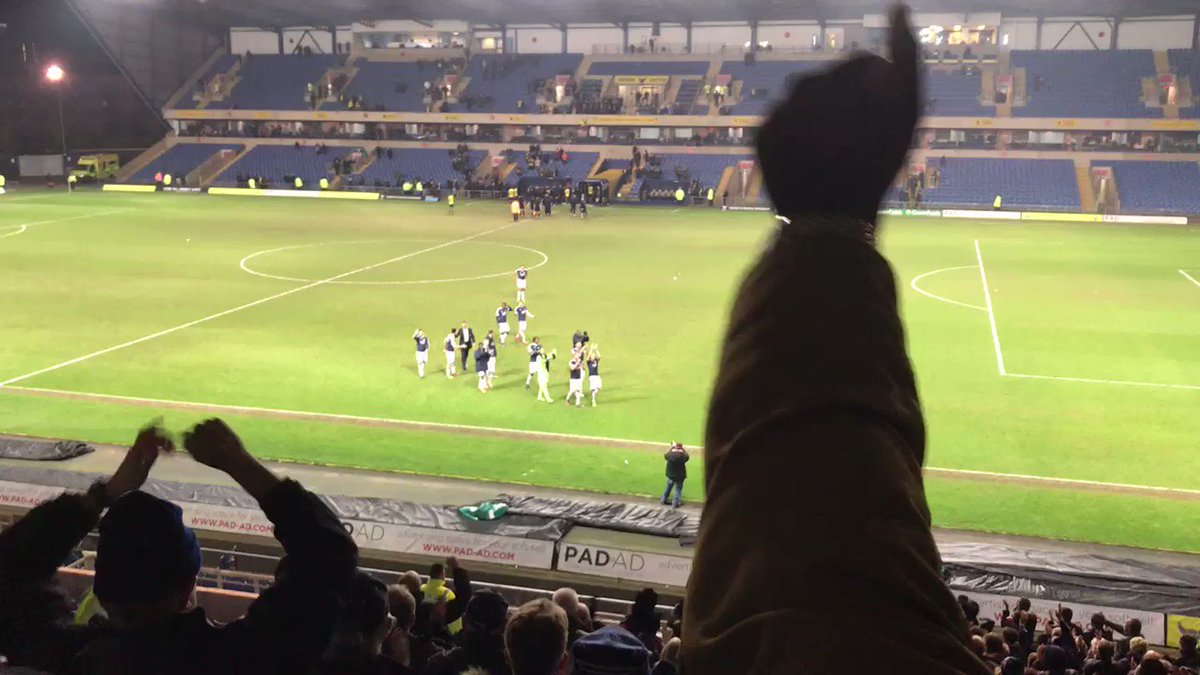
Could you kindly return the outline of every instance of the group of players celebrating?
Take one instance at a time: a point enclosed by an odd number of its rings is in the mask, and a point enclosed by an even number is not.
[[[553,191],[547,188],[530,188],[523,197],[518,194],[516,188],[512,188],[509,193],[510,207],[513,222],[517,222],[523,218],[539,218],[543,215],[550,217],[556,204],[569,203],[571,217],[578,216],[586,219],[588,215],[588,207],[586,199],[577,191],[573,192],[568,185],[560,191]]]
[[[554,403],[549,391],[550,363],[557,358],[557,349],[546,350],[536,336],[529,340],[526,336],[528,319],[535,317],[525,304],[528,270],[523,266],[516,270],[517,305],[513,307],[503,301],[495,311],[496,329],[488,331],[482,340],[477,341],[475,334],[465,320],[459,328],[452,328],[444,338],[445,374],[449,380],[458,376],[457,365],[460,356],[462,372],[468,372],[468,364],[473,359],[480,393],[488,393],[495,385],[498,346],[505,346],[511,331],[509,320],[511,313],[517,316],[517,331],[514,341],[525,345],[529,358],[528,372],[525,383],[527,390],[536,379],[538,389],[537,400]],[[568,364],[569,386],[565,404],[581,407],[583,398],[583,369],[587,368],[591,402],[595,408],[602,383],[599,370],[601,357],[598,345],[590,344],[590,337],[586,331],[577,330],[573,336],[571,357]],[[423,380],[430,351],[430,340],[419,327],[412,336],[415,343],[418,374]]]

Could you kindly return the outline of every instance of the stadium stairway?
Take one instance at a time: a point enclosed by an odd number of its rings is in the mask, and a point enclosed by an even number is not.
[[[234,161],[245,149],[238,143],[229,148],[224,148],[216,145],[212,146],[214,153],[186,175],[186,184],[190,186],[202,186],[222,172],[230,162]]]
[[[195,92],[201,78],[217,67],[227,54],[223,47],[217,47],[206,60],[176,91],[163,105],[163,109],[176,109],[183,103],[183,107],[190,107],[188,99]]]
[[[220,162],[211,167],[211,172],[201,181],[197,183],[198,186],[204,188],[210,187],[215,181],[219,177],[230,167],[239,161],[257,146],[250,144],[244,147],[241,151],[230,156],[224,157],[222,162]]]
[[[1090,165],[1087,158],[1080,158],[1075,160],[1075,166],[1076,178],[1079,189],[1081,209],[1083,213],[1094,213],[1097,211],[1096,206],[1096,198],[1092,182]]]
[[[168,150],[174,144],[168,142],[171,136],[166,136],[148,148],[130,162],[120,168],[114,181],[118,183],[123,183]]]

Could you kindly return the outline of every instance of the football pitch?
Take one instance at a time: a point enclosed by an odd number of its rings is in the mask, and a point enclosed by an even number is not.
[[[0,432],[127,444],[140,424],[159,415],[173,431],[215,413],[229,420],[256,454],[274,459],[652,496],[662,490],[662,452],[669,441],[702,444],[705,409],[727,308],[742,271],[775,225],[769,215],[701,209],[615,207],[595,210],[583,223],[557,211],[551,219],[513,224],[501,202],[463,202],[452,217],[441,204],[81,193],[69,195],[9,194],[0,202]],[[885,222],[881,246],[895,266],[910,347],[929,424],[926,485],[936,526],[1200,552],[1200,531],[1191,526],[1200,500],[1200,241],[1196,228],[897,218]],[[601,351],[604,386],[598,407],[567,407],[565,358],[551,370],[554,405],[538,403],[524,385],[528,360],[521,344],[500,349],[496,390],[480,394],[473,372],[450,381],[443,374],[442,339],[464,319],[482,336],[501,300],[514,304],[514,269],[529,266],[530,333],[563,356],[576,329],[587,330]],[[426,379],[417,378],[412,332],[425,330],[433,349]],[[696,461],[684,496],[702,498],[702,467]]]

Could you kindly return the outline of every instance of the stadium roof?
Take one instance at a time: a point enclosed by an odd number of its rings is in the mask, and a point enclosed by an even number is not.
[[[146,5],[165,4],[210,24],[275,26],[288,25],[342,25],[361,20],[402,19],[456,19],[487,23],[576,23],[642,21],[687,21],[795,19],[801,20],[861,18],[864,14],[883,13],[891,3],[886,0],[104,0],[110,2]],[[1195,15],[1200,7],[1195,0],[913,0],[910,4],[916,12],[998,12],[1006,16],[1114,16]]]

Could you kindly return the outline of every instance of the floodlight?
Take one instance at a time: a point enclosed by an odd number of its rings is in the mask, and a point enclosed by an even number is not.
[[[65,72],[62,67],[57,64],[52,64],[45,70],[45,78],[51,82],[59,82],[65,78]]]

